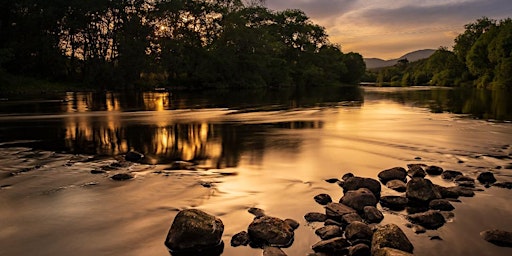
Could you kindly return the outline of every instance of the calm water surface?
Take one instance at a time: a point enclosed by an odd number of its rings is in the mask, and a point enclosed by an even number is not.
[[[260,207],[272,216],[297,219],[301,224],[292,247],[283,250],[290,255],[306,255],[311,252],[311,245],[319,240],[313,232],[321,223],[307,224],[302,217],[308,212],[324,210],[312,198],[318,193],[329,193],[336,201],[343,195],[339,186],[323,181],[329,178],[338,178],[349,171],[359,176],[376,178],[378,171],[396,166],[406,167],[408,163],[423,163],[461,171],[472,177],[483,171],[492,170],[500,181],[512,181],[511,170],[505,167],[512,166],[512,101],[510,94],[471,90],[457,90],[434,88],[347,88],[306,91],[212,92],[193,93],[177,92],[117,93],[73,93],[38,96],[29,99],[9,96],[0,102],[0,255],[169,255],[163,243],[173,218],[180,209],[198,208],[220,217],[224,223],[224,256],[247,255],[262,255],[262,250],[245,247],[232,248],[229,244],[232,235],[246,229],[254,217],[246,211],[250,207]],[[512,229],[511,190],[491,187],[455,205],[455,217],[440,229],[417,235],[407,228],[404,214],[386,211],[384,223],[392,222],[401,226],[415,246],[415,255],[510,255],[512,250],[487,243],[479,237],[479,232],[491,228]],[[91,174],[90,170],[98,170],[115,162],[132,149],[147,155],[144,163],[113,168],[104,174]],[[197,171],[170,171],[165,169],[174,161],[189,161],[199,165]],[[113,182],[109,177],[118,172],[131,172],[136,178],[125,182]],[[437,184],[451,185],[437,177],[429,177]],[[384,196],[397,193],[383,188]],[[429,239],[435,235],[442,237],[442,241]]]

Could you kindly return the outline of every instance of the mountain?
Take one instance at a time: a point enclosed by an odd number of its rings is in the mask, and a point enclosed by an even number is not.
[[[366,64],[367,69],[377,68],[382,67],[392,66],[396,64],[398,60],[406,58],[411,62],[430,57],[435,51],[434,49],[422,49],[424,50],[419,50],[411,52],[408,53],[396,59],[384,60],[377,58],[364,58],[364,60]]]

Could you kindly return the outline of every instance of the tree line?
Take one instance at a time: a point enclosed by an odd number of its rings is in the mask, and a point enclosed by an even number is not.
[[[192,87],[249,87],[316,86],[345,83],[357,83],[366,70],[361,54],[356,53],[343,53],[340,46],[330,43],[324,28],[312,22],[302,10],[273,11],[265,7],[263,1],[244,2],[240,0],[88,0],[20,0],[16,1],[0,0],[0,76],[10,74],[33,77],[54,81],[82,83],[99,87],[134,86],[162,84]]]
[[[456,37],[452,52],[445,47],[441,47],[436,51],[429,58],[409,63],[406,59],[399,61],[395,66],[372,71],[366,74],[365,81],[375,81],[379,85],[405,86],[416,85],[457,86],[473,86],[481,88],[512,88],[512,22],[510,18],[498,21],[484,17],[464,26],[466,31]]]

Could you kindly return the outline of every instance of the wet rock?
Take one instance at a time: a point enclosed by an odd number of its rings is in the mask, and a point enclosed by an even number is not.
[[[484,173],[480,173],[477,178],[478,181],[483,184],[491,184],[496,182],[497,181],[492,172],[482,172]]]
[[[425,212],[429,210],[428,205],[415,203],[410,203],[406,208],[405,207],[407,214],[412,214]]]
[[[427,174],[432,175],[441,175],[443,172],[443,168],[436,166],[428,166],[425,170]]]
[[[406,190],[406,183],[400,180],[391,180],[386,183],[386,186],[389,188],[399,192],[405,192]]]
[[[344,195],[340,200],[340,204],[341,203],[350,207],[359,212],[363,212],[363,208],[366,206],[374,206],[377,204],[377,200],[375,196],[369,189],[365,188],[359,188],[361,189],[347,191]]]
[[[287,256],[287,254],[279,248],[274,247],[266,246],[263,251],[263,256]]]
[[[457,199],[459,196],[459,194],[455,191],[453,189],[449,189],[449,188],[438,185],[434,185],[436,188],[440,193],[443,199],[444,198]]]
[[[245,246],[249,244],[250,240],[248,233],[245,231],[241,231],[233,236],[231,240],[231,246],[235,247],[240,246]]]
[[[248,233],[251,241],[257,244],[259,244],[280,247],[286,247],[290,245],[293,241],[294,235],[293,228],[288,225],[285,221],[278,218],[267,216],[262,216],[264,217],[257,218],[249,225],[248,229]]]
[[[352,173],[347,173],[343,175],[342,178],[343,181],[346,181],[350,178],[354,177],[354,174]]]
[[[145,156],[141,153],[134,151],[129,151],[131,152],[127,152],[125,156],[125,160],[128,161],[133,162],[137,162],[141,161],[144,157]]]
[[[426,173],[424,169],[425,165],[423,164],[409,164],[407,165],[408,169],[408,176],[412,178],[414,177],[418,177],[422,178],[426,176]]]
[[[355,213],[351,213],[342,216],[342,224],[344,224],[344,226],[348,225],[354,222],[362,222],[363,220],[359,214]]]
[[[441,178],[448,180],[451,180],[460,175],[463,175],[462,172],[458,171],[451,170],[447,170],[445,171],[441,174]]]
[[[364,215],[364,219],[369,223],[380,223],[383,219],[384,217],[382,213],[376,207],[372,206],[365,206],[363,209]]]
[[[324,222],[327,218],[326,214],[314,212],[309,212],[311,213],[307,213],[304,217],[307,222]]]
[[[442,214],[438,211],[432,210],[428,210],[430,211],[420,213],[412,214],[407,216],[407,219],[413,223],[416,224],[420,225],[428,229],[436,229],[444,225],[446,221],[445,220]]]
[[[380,204],[384,207],[386,207],[392,210],[399,211],[404,210],[407,205],[409,200],[405,197],[401,196],[383,196],[382,198],[381,196]]]
[[[170,251],[179,253],[182,252],[195,252],[202,255],[208,252],[217,250],[222,241],[222,234],[224,230],[224,226],[221,220],[200,210],[194,209],[187,209],[179,212],[175,218],[168,233],[165,244],[169,249]]]
[[[347,226],[345,230],[345,236],[349,241],[353,241],[359,239],[367,240],[371,240],[373,235],[373,232],[370,227],[366,224],[358,221],[354,221]]]
[[[265,214],[264,210],[263,210],[259,208],[258,208],[253,207],[248,209],[248,212],[252,214],[257,218],[259,218],[265,216]]]
[[[164,170],[196,170],[196,166],[193,163],[185,161],[175,161],[171,163],[171,165],[167,168]]]
[[[434,199],[436,200],[432,200],[429,204],[429,208],[433,210],[450,211],[454,210],[454,208],[453,206],[448,200],[444,199]]]
[[[93,174],[103,174],[107,172],[104,170],[98,170],[94,169],[96,170],[91,170],[90,173]]]
[[[296,230],[300,225],[296,220],[290,219],[285,219],[284,221],[294,230]]]
[[[426,231],[427,230],[423,227],[419,225],[408,223],[407,222],[406,226],[412,229],[416,234],[425,233]]]
[[[335,178],[331,178],[324,180],[329,183],[335,183],[339,181],[339,179]]]
[[[343,227],[344,225],[340,222],[330,219],[328,219],[324,222],[324,226],[334,225],[335,226]]]
[[[458,186],[451,186],[453,187],[449,187],[445,188],[445,192],[443,193],[450,194],[455,194],[462,197],[473,197],[475,194],[473,190],[471,189]]]
[[[485,240],[496,245],[506,247],[512,247],[512,232],[496,229],[492,229],[490,230],[482,231],[480,234],[484,240]]]
[[[131,174],[127,173],[118,173],[120,174],[116,174],[111,177],[112,180],[119,181],[129,180],[134,178],[135,177]]]
[[[365,244],[356,244],[356,245],[349,247],[349,256],[371,256],[371,251],[369,246]]]
[[[388,181],[393,180],[400,180],[406,182],[407,172],[404,168],[400,167],[395,167],[393,168],[381,171],[378,175],[378,177],[383,184],[386,184]]]
[[[391,248],[385,247],[387,248],[383,248],[376,250],[375,251],[373,255],[374,256],[413,256],[413,254],[403,251]]]
[[[399,250],[410,253],[412,253],[414,248],[412,244],[407,237],[403,231],[395,224],[387,224],[377,228],[373,235],[372,242],[372,255],[378,255],[378,251],[387,247]],[[387,254],[380,254],[383,255],[389,255]]]
[[[319,194],[315,196],[314,199],[316,202],[322,205],[325,205],[331,202],[332,202],[332,198],[327,194]]]
[[[475,182],[473,181],[458,181],[457,184],[458,186],[463,187],[470,188],[474,188],[475,186]]]
[[[430,180],[421,178],[413,178],[407,183],[406,196],[409,200],[422,202],[426,202],[430,201],[434,199],[438,199],[443,198],[441,194],[433,184]]]
[[[341,216],[351,213],[357,213],[355,212],[357,211],[350,207],[340,203],[334,203],[334,202],[326,205],[325,207],[327,218],[330,218],[336,220],[341,220]]]
[[[459,182],[466,181],[474,182],[474,179],[470,177],[462,175],[459,175],[455,177],[454,180],[455,182]]]
[[[328,225],[315,230],[315,234],[319,236],[322,240],[326,240],[337,237],[342,237],[343,235],[343,230],[339,227],[341,226],[333,225]]]
[[[497,182],[499,183],[494,183],[493,186],[499,187],[501,188],[512,189],[512,182]]]
[[[343,185],[344,193],[345,193],[352,190],[357,190],[361,188],[366,188],[370,190],[375,196],[376,198],[380,198],[381,186],[380,182],[374,179],[370,178],[355,177],[351,177],[346,180],[344,186]]]
[[[431,239],[429,240],[443,240],[440,236],[436,235],[428,237]]]
[[[333,254],[339,254],[343,255],[347,253],[348,251],[348,246],[350,246],[349,242],[344,238],[338,237],[330,239],[326,240],[323,240],[314,244],[311,248],[316,252],[321,252]]]
[[[340,187],[343,188],[343,187],[345,183],[345,181],[341,180],[335,183]]]

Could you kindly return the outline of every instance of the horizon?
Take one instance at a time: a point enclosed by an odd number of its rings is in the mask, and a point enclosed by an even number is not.
[[[486,17],[497,20],[508,18],[512,12],[512,2],[508,0],[452,0],[444,1],[436,0],[427,2],[415,0],[398,0],[391,3],[373,0],[292,0],[288,1],[266,0],[266,6],[273,10],[296,9],[303,10],[316,24],[325,27],[331,42],[340,45],[343,52],[357,52],[365,58],[377,58],[385,60],[397,58],[413,51],[424,49],[437,49],[442,46],[452,50],[456,36],[464,32],[464,25],[474,22],[479,18]]]

